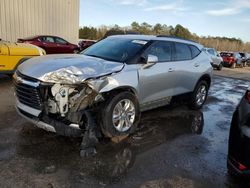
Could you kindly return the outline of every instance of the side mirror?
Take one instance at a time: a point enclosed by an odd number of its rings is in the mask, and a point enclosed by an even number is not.
[[[143,69],[146,69],[151,67],[157,63],[159,61],[157,56],[156,56],[149,54],[146,61],[146,64],[143,65]]]
[[[154,64],[158,62],[158,57],[153,55],[152,55],[149,54],[147,59],[147,63],[154,63]]]

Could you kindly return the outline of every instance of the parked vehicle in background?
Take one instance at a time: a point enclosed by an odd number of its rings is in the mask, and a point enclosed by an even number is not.
[[[241,56],[238,52],[221,52],[220,54],[223,59],[223,66],[228,67],[235,68],[237,66],[243,67]]]
[[[77,133],[78,136],[87,135],[93,138],[94,135],[105,135],[107,138],[128,135],[135,132],[139,124],[141,112],[169,104],[174,96],[182,95],[188,98],[188,104],[191,109],[200,109],[206,101],[211,82],[212,68],[210,64],[210,60],[203,50],[203,45],[190,41],[176,38],[157,36],[135,35],[119,35],[106,38],[91,46],[80,54],[60,55],[46,56],[42,58],[35,58],[27,61],[19,67],[15,75],[17,101],[16,106],[19,113],[27,119],[35,124],[40,128],[68,136],[71,133]],[[99,130],[102,134],[92,134]]]
[[[250,65],[250,54],[248,53],[242,52],[240,53],[242,60],[243,66],[246,66]]]
[[[20,39],[18,39],[18,42],[23,43],[27,43],[35,45],[42,48],[46,51],[47,54],[51,54],[66,53],[77,53],[79,52],[79,48],[77,45],[70,43],[67,41],[61,38],[56,36],[42,35],[37,35],[39,36],[34,36],[26,38]]]
[[[80,51],[82,51],[94,44],[97,42],[95,40],[81,39],[78,44],[78,45],[80,49]]]
[[[223,60],[219,53],[213,48],[204,48],[207,53],[211,59],[212,61],[211,63],[213,67],[217,69],[217,70],[221,70],[223,66]]]
[[[13,74],[15,71],[18,65],[19,65],[29,58],[36,56],[41,56],[46,54],[46,52],[42,49],[36,46],[29,44],[13,43],[2,41],[0,41],[0,73],[7,74]]]
[[[231,123],[230,133],[229,137],[228,158],[227,164],[228,168],[228,172],[232,175],[239,176],[249,176],[250,178],[250,87],[246,92],[244,96],[241,100],[234,113],[233,116]]]

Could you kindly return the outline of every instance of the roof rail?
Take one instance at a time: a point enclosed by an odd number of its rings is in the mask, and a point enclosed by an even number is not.
[[[179,37],[168,35],[158,35],[155,37],[163,37],[177,39],[184,40],[196,43],[198,42],[192,40],[186,39]]]

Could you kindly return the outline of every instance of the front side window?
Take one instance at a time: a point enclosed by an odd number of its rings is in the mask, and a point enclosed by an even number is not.
[[[130,60],[135,57],[138,52],[143,49],[143,48],[147,43],[149,41],[144,40],[140,40],[124,38],[119,38],[113,37],[115,38],[110,37],[112,38],[107,38],[91,46],[81,53],[88,56],[90,56],[95,57],[111,61],[122,62],[126,62]]]
[[[172,44],[171,42],[163,41],[156,41],[144,52],[143,57],[147,57],[149,55],[153,55],[158,57],[159,62],[167,62],[172,60]]]
[[[178,61],[188,60],[192,59],[191,51],[188,45],[181,43],[175,43],[175,59]]]

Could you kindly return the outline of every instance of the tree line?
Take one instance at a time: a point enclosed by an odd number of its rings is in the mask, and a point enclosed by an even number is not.
[[[142,23],[134,22],[129,26],[125,27],[121,27],[118,25],[111,26],[107,26],[103,25],[99,27],[90,27],[84,26],[79,29],[79,38],[84,39],[100,40],[101,39],[111,35],[124,34],[136,34],[159,35],[163,35],[179,37],[186,39],[195,41],[202,44],[206,47],[211,47],[216,49],[219,51],[233,51],[250,52],[250,42],[243,42],[241,39],[224,37],[200,36],[194,33],[192,33],[186,28],[179,24],[174,27],[170,25],[162,24],[158,23],[154,25],[151,25],[145,22]]]

